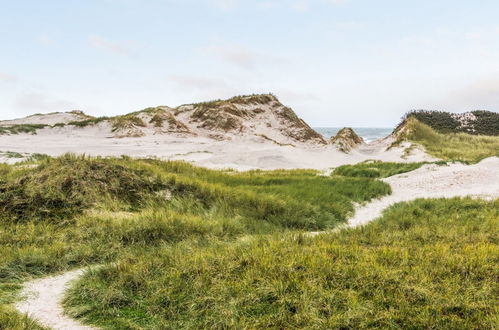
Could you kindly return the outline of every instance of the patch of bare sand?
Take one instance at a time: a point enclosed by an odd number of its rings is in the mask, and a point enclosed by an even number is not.
[[[85,272],[81,269],[68,272],[58,275],[39,279],[26,283],[21,295],[25,299],[14,306],[19,312],[24,313],[44,326],[59,330],[90,330],[95,328],[82,325],[77,321],[65,315],[62,305],[62,301],[64,297],[64,293],[70,283],[80,277]]]

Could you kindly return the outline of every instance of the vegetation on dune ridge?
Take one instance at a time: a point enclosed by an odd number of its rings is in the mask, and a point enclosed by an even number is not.
[[[266,94],[256,94],[240,95],[224,100],[220,99],[209,101],[190,104],[185,105],[198,106],[202,105],[209,107],[217,107],[223,104],[229,103],[249,105],[247,104],[267,104],[273,102],[279,102],[278,98],[272,93],[268,93]]]
[[[0,135],[9,134],[16,134],[25,133],[36,134],[36,133],[38,129],[42,129],[46,127],[49,127],[49,125],[41,124],[15,124],[17,125],[12,125],[0,126]]]
[[[86,275],[70,291],[65,303],[72,315],[83,318],[88,322],[111,329],[133,328],[183,329],[188,328],[411,328],[494,329],[497,325],[497,297],[499,214],[499,200],[488,202],[469,199],[439,199],[397,204],[389,209],[380,220],[365,227],[316,237],[298,235],[264,236],[248,241],[230,243],[214,242],[210,245],[188,242],[121,256],[116,263]]]
[[[358,136],[352,128],[348,127],[344,127],[333,137],[330,139],[330,143],[334,144],[338,147],[340,151],[347,153],[354,147],[364,142],[362,138]]]
[[[85,127],[95,125],[101,122],[106,121],[112,119],[109,117],[101,116],[103,117],[90,118],[78,121],[72,121],[67,124],[68,125],[70,125],[78,127]]]
[[[395,145],[405,140],[421,144],[430,155],[445,160],[455,160],[473,162],[477,162],[485,158],[493,156],[499,156],[499,136],[491,136],[473,135],[465,133],[439,133],[429,126],[422,123],[413,117],[409,117],[395,130],[394,135],[397,139]]]
[[[403,120],[411,117],[415,118],[422,123],[427,125],[441,133],[460,133],[460,132],[477,135],[499,136],[499,113],[488,111],[478,110],[461,114],[457,114],[441,111],[413,110],[404,115]]]
[[[143,114],[150,116],[148,123],[159,129],[167,122],[169,132],[186,133],[190,132],[189,128],[175,117],[186,110],[194,110],[190,119],[198,123],[198,127],[210,130],[218,130],[240,134],[246,132],[244,121],[251,119],[265,112],[262,106],[269,106],[282,124],[281,133],[297,141],[327,144],[323,136],[316,132],[305,122],[296,115],[292,109],[281,104],[274,94],[255,94],[234,97],[226,100],[217,100],[181,106],[166,112],[165,107],[152,107],[118,116],[93,118],[78,112],[73,113],[86,116],[81,120],[77,120],[66,123],[59,123],[52,126],[48,125],[33,127],[36,125],[17,125],[13,127],[0,127],[0,135],[8,133],[13,134],[29,132],[36,133],[36,129],[47,127],[63,127],[67,125],[81,128],[94,125],[106,121],[110,123],[112,132],[118,137],[142,137],[145,133],[140,129],[147,126]]]

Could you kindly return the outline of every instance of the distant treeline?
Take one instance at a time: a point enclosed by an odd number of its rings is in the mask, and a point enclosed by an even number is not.
[[[461,114],[455,114],[443,111],[423,110],[412,110],[404,115],[403,119],[410,117],[414,117],[419,121],[442,133],[461,132],[478,135],[488,135],[495,136],[499,135],[499,113],[489,111],[479,110]]]

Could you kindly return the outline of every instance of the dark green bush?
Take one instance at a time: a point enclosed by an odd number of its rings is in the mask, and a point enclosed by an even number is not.
[[[424,110],[413,110],[404,115],[402,122],[404,122],[406,118],[413,117],[419,121],[431,127],[441,133],[457,133],[462,132],[477,135],[486,135],[495,136],[499,135],[499,113],[489,111],[479,110],[470,112],[477,118],[475,120],[470,122],[466,125],[462,125],[458,120],[454,118],[452,113],[442,111]]]

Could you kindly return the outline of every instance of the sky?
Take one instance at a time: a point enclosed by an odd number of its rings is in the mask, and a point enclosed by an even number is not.
[[[245,94],[272,92],[313,127],[392,127],[410,109],[431,109],[460,112],[482,109],[499,111],[499,1],[485,0],[468,1],[454,0],[251,0],[24,0],[20,1],[0,0],[0,119],[18,118],[35,113],[80,110],[95,116],[122,114],[152,106],[165,105],[172,106]]]

